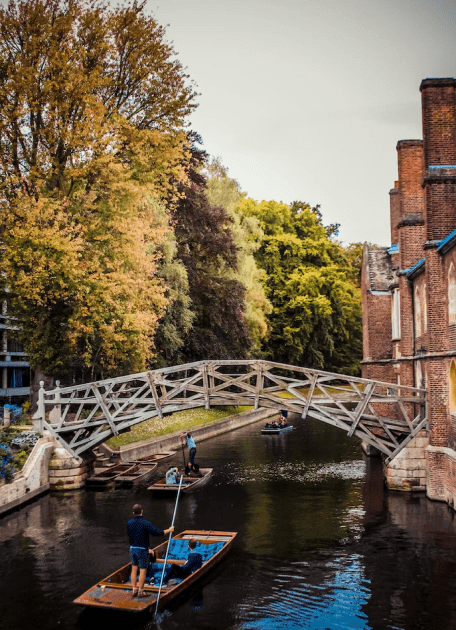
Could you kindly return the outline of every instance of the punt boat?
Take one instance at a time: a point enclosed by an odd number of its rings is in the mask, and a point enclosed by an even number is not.
[[[140,482],[149,481],[153,473],[157,466],[157,462],[152,464],[135,464],[125,472],[115,477],[114,482],[116,486],[131,486]]]
[[[292,430],[294,426],[290,425],[287,425],[282,427],[276,426],[266,425],[265,427],[261,429],[261,434],[279,434],[287,432]]]
[[[144,589],[149,595],[143,598],[132,597],[131,575],[131,564],[127,564],[100,581],[74,600],[74,603],[86,606],[135,612],[141,612],[156,606],[164,560],[168,541],[154,548],[156,562],[150,563]],[[195,551],[199,552],[203,557],[203,566],[184,579],[178,580],[176,584],[163,584],[160,592],[159,607],[166,604],[173,598],[181,593],[211,569],[225,556],[232,544],[237,532],[194,530],[185,530],[171,539],[167,561],[167,565],[176,564],[185,564],[188,552],[188,541],[193,538],[198,541]]]
[[[149,464],[158,463],[165,459],[166,459],[176,454],[176,451],[172,451],[170,452],[166,452],[149,455],[139,458],[131,460],[130,463],[139,464]]]
[[[191,492],[196,489],[208,480],[213,470],[212,468],[200,468],[201,477],[185,476],[183,477],[181,489],[181,493],[186,493]],[[177,493],[179,486],[179,482],[175,484],[166,484],[166,478],[163,478],[151,485],[148,489],[155,492],[166,493]]]
[[[115,480],[119,475],[126,474],[133,470],[135,465],[131,463],[125,464],[118,464],[109,468],[103,470],[97,473],[86,479],[86,485],[94,487],[101,487],[115,482]]]

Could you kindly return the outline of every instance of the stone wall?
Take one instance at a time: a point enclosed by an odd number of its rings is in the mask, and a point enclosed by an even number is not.
[[[418,433],[409,443],[390,463],[385,465],[385,475],[387,487],[393,490],[409,491],[413,490],[418,491],[425,491],[427,484],[426,452],[429,442],[428,432],[424,430]]]
[[[92,474],[93,468],[92,462],[88,460],[82,463],[70,455],[66,449],[62,447],[56,447],[49,463],[49,483],[52,490],[64,490],[77,489],[83,487],[88,476]]]
[[[139,442],[121,447],[117,449],[112,449],[106,444],[101,444],[99,448],[108,455],[119,454],[122,461],[130,461],[153,454],[158,453],[181,449],[182,441],[181,436],[183,431],[179,431],[156,439]],[[191,430],[198,447],[198,442],[261,420],[265,420],[274,416],[278,417],[279,411],[276,409],[261,408],[257,410],[248,411],[238,415],[227,417],[209,424],[196,427]]]
[[[427,495],[430,499],[444,501],[454,509],[456,501],[456,453],[452,448],[429,446],[426,453],[426,460],[428,472],[428,480]]]
[[[11,483],[5,483],[0,486],[0,515],[46,492],[51,488],[48,479],[48,469],[49,463],[54,447],[54,439],[50,436],[44,436],[36,443],[21,472],[15,474]]]

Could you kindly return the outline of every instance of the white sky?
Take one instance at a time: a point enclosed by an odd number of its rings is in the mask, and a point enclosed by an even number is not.
[[[206,152],[219,158],[250,198],[289,202],[298,200],[321,205],[324,224],[341,223],[339,238],[345,242],[367,241],[381,245],[390,245],[389,212],[389,192],[397,178],[397,140],[422,137],[420,82],[426,77],[450,77],[456,75],[456,4],[453,0],[224,0],[149,0],[147,6],[160,24],[167,26],[168,39],[172,41],[180,59],[197,85],[199,106],[191,117],[191,128],[201,134]]]

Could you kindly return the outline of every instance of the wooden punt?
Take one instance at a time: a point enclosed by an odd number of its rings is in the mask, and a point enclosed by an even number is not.
[[[290,425],[288,425],[284,427],[264,427],[261,431],[262,434],[279,434],[287,432],[292,430],[294,426]]]
[[[86,481],[86,485],[91,486],[105,486],[109,484],[114,483],[116,478],[120,475],[129,473],[136,465],[129,463],[127,464],[119,464],[103,470],[90,477]]]
[[[149,480],[157,466],[157,462],[152,464],[135,464],[128,470],[114,478],[114,482],[116,486],[131,486],[135,484]]]
[[[144,589],[149,595],[144,598],[133,598],[131,582],[127,582],[131,572],[131,564],[127,564],[91,587],[73,602],[80,605],[102,608],[121,610],[133,612],[141,612],[156,606],[157,597],[159,590],[159,586],[153,586],[145,584]],[[162,586],[159,602],[159,607],[163,606],[186,589],[211,569],[225,556],[232,544],[237,532],[194,530],[185,530],[173,538],[187,540],[194,538],[202,544],[223,543],[222,547],[211,557],[203,563],[202,567],[176,585]],[[154,549],[158,563],[163,564],[168,540]],[[185,559],[167,559],[168,564],[185,564]]]
[[[139,458],[131,460],[130,463],[139,464],[149,464],[158,463],[163,460],[175,455],[176,451],[166,452],[149,455]]]
[[[212,468],[200,468],[201,477],[185,476],[183,477],[183,481],[181,489],[181,493],[185,493],[192,492],[208,480],[213,470]],[[154,491],[162,493],[176,493],[179,488],[179,483],[175,484],[166,484],[166,478],[163,478],[151,485],[148,489]]]

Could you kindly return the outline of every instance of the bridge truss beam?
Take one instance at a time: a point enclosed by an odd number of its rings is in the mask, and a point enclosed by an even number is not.
[[[297,413],[303,418],[309,416],[337,427],[377,448],[391,461],[422,428],[427,428],[426,390],[272,362],[256,360],[230,360],[226,361],[203,361],[171,367],[74,386],[45,391],[42,382],[39,394],[38,410],[34,417],[39,422],[41,430],[46,429],[74,456],[80,459],[83,454],[113,436],[129,430],[132,426],[155,417],[162,418],[174,412],[193,408],[229,405],[275,408]]]

